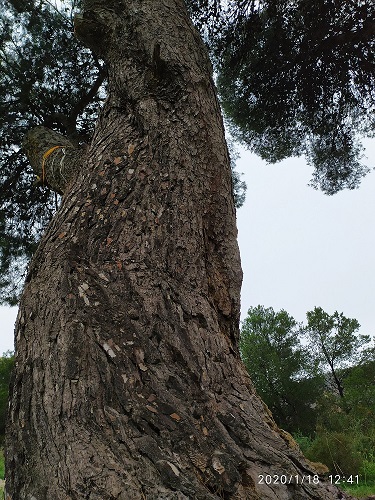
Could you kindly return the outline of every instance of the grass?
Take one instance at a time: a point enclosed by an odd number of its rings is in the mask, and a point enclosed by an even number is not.
[[[314,462],[322,462],[332,469],[332,464],[326,461],[333,461],[341,467],[345,466],[346,470],[353,470],[353,477],[359,476],[359,480],[358,484],[341,483],[338,487],[342,490],[357,498],[363,498],[371,495],[375,495],[375,462],[374,445],[375,441],[372,434],[365,436],[357,433],[347,436],[343,433],[329,433],[328,431],[326,436],[318,436],[315,440],[300,434],[293,436],[299,445],[305,456]],[[367,440],[370,444],[366,452],[363,451],[363,443]],[[337,445],[341,444],[341,448]]]
[[[375,495],[375,484],[372,485],[361,484],[352,487],[348,487],[342,488],[344,491],[352,495],[357,498],[361,498],[370,496],[371,495]]]

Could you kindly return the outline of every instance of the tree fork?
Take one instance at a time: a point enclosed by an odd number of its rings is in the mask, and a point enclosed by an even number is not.
[[[189,19],[183,0],[140,0],[111,2],[97,0],[84,2],[85,9],[76,25],[76,33],[107,62],[109,70],[109,96],[96,124],[94,137],[77,175],[65,191],[61,207],[42,240],[30,266],[16,326],[16,364],[11,391],[6,446],[6,499],[93,499],[153,500],[173,499],[336,499],[344,497],[337,489],[322,480],[312,481],[317,469],[303,457],[292,438],[277,427],[265,405],[258,398],[239,356],[238,345],[241,274],[229,160],[222,122],[205,47]],[[260,480],[262,474],[272,478],[272,482]],[[288,478],[287,484],[274,478],[282,476]]]

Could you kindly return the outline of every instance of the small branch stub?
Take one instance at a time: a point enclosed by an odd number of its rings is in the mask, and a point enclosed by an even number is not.
[[[47,186],[59,194],[63,194],[70,180],[75,177],[80,170],[82,165],[84,150],[76,147],[70,140],[61,134],[52,130],[42,126],[38,126],[30,130],[26,135],[23,142],[23,149],[37,177],[37,183]]]

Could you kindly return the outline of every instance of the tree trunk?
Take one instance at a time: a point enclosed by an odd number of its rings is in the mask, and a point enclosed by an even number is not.
[[[53,220],[30,265],[16,327],[16,365],[10,402],[6,458],[7,500],[108,499],[233,499],[342,498],[334,487],[312,476],[318,472],[305,460],[289,435],[278,429],[264,404],[259,400],[238,355],[238,335],[241,276],[229,162],[221,118],[205,48],[187,15],[183,0],[108,1],[86,1],[84,15],[77,18],[76,34],[109,63],[109,96],[97,122],[96,131],[82,168],[69,180],[59,212]],[[261,481],[263,475],[285,475],[288,485],[268,478]]]

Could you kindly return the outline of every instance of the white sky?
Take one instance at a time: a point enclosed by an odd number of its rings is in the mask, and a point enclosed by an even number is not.
[[[248,187],[246,204],[238,213],[239,240],[244,274],[242,293],[242,320],[246,315],[248,308],[259,304],[279,310],[283,308],[298,321],[306,320],[306,312],[320,305],[327,313],[343,312],[345,316],[357,319],[361,325],[361,333],[375,335],[375,309],[374,305],[375,267],[374,255],[375,243],[374,219],[375,211],[375,171],[364,178],[359,189],[352,191],[347,190],[332,196],[328,196],[307,186],[313,172],[302,159],[290,159],[275,165],[267,165],[256,157],[245,154],[238,163],[238,171],[245,173]],[[367,158],[366,163],[371,167],[375,166],[375,140],[365,141]]]
[[[375,274],[375,235],[374,226],[375,204],[375,172],[371,173],[363,180],[360,188],[353,191],[345,191],[329,197],[307,186],[311,176],[311,168],[306,165],[303,159],[290,159],[275,165],[267,165],[254,155],[241,149],[241,157],[237,163],[237,170],[243,174],[248,187],[245,205],[238,212],[239,239],[244,277],[242,292],[242,320],[246,315],[248,308],[259,304],[279,310],[283,308],[298,321],[304,321],[307,311],[319,305],[330,314],[337,310],[346,316],[357,319],[361,325],[361,333],[375,335],[375,306],[374,302]],[[0,354],[13,347],[13,329],[17,310],[0,306]],[[375,166],[375,140],[365,142],[367,162],[370,167]]]

